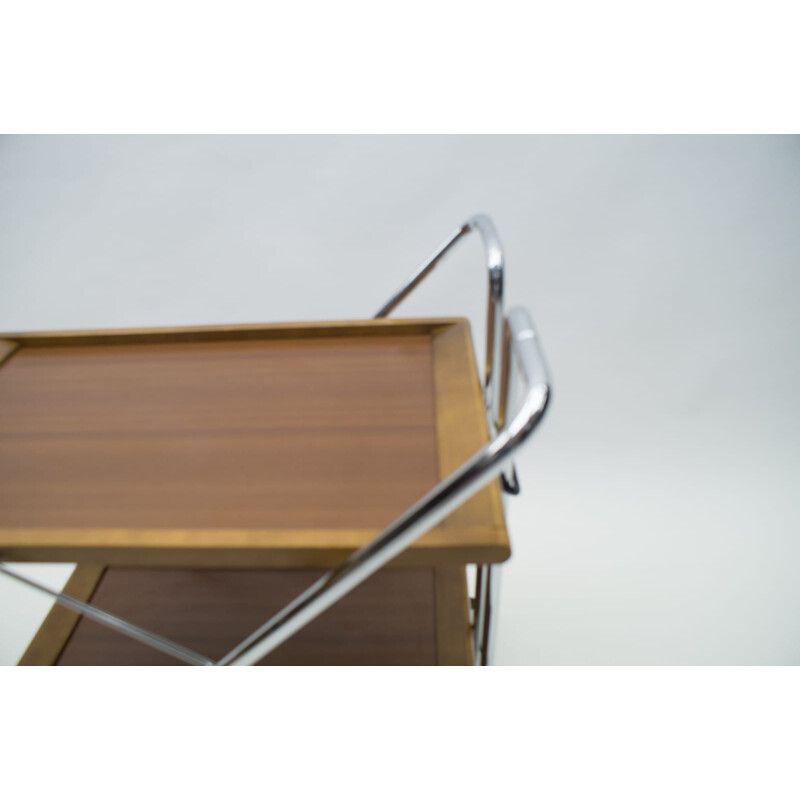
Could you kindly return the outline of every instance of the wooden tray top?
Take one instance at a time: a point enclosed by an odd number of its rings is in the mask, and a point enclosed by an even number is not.
[[[57,561],[119,565],[310,568],[334,566],[377,533],[489,439],[468,322],[458,319],[265,325],[161,330],[0,335],[0,560]],[[398,558],[399,566],[503,561],[510,553],[498,487],[494,482]]]

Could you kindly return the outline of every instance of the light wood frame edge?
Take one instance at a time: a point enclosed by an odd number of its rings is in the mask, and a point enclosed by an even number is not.
[[[6,334],[0,341],[0,363],[20,347],[206,340],[331,336],[332,332],[347,336],[363,336],[366,328],[379,335],[415,335],[421,333],[431,335],[439,475],[445,478],[489,439],[468,320],[461,318],[403,320],[394,319],[177,328]],[[338,565],[378,532],[362,530],[294,532],[297,547],[265,551],[263,543],[287,531],[107,530],[47,530],[27,529],[3,529],[2,558],[17,561],[75,561],[75,546],[64,547],[60,544],[66,532],[83,540],[80,557],[81,564],[207,567],[242,567],[247,566],[324,568]],[[434,564],[497,563],[511,556],[498,485],[495,481],[393,561],[393,566],[426,566]],[[461,539],[475,540],[455,547],[448,543],[456,529]],[[212,542],[224,536],[228,549],[222,551]],[[331,546],[320,548],[318,539],[330,534]],[[482,424],[476,429],[469,424],[477,418]],[[473,521],[476,514],[482,523],[476,527]],[[142,548],[149,539],[153,541],[146,551]],[[198,539],[208,540],[198,548]],[[493,541],[486,545],[487,532]],[[31,547],[32,536],[38,543]]]
[[[485,410],[484,398],[476,363],[469,323],[466,319],[458,319],[432,333],[437,444],[440,480],[447,477],[489,441],[490,437]],[[477,526],[491,533],[493,540],[491,550],[479,556],[478,563],[495,563],[507,560],[512,555],[506,526],[499,480],[495,480],[454,511],[438,526],[438,530],[464,531]],[[478,426],[473,425],[475,419],[479,420]]]
[[[0,333],[0,340],[17,346],[34,347],[172,342],[243,340],[301,338],[325,338],[334,335],[345,337],[363,336],[366,329],[376,336],[427,334],[457,322],[458,318],[438,318],[396,319],[384,319],[247,324],[119,329]]]
[[[0,337],[0,365],[14,353],[20,346],[19,342],[11,339]]]

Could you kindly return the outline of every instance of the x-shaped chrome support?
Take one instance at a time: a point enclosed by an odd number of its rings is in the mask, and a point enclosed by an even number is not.
[[[217,662],[80,600],[50,589],[0,564],[0,572],[54,597],[55,601],[104,625],[191,665],[253,665],[409,546],[477,492],[510,468],[512,455],[533,433],[546,411],[550,395],[550,382],[536,331],[526,310],[517,307],[503,316],[503,252],[491,219],[479,214],[464,223],[380,310],[376,317],[386,316],[427,276],[448,250],[471,230],[479,230],[485,244],[489,277],[489,293],[484,391],[492,436],[490,441],[379,534],[372,541],[352,554],[341,566],[332,569]],[[476,663],[489,664],[496,608],[497,567],[479,564],[474,626]],[[516,379],[523,385],[522,399],[514,408],[511,387]]]

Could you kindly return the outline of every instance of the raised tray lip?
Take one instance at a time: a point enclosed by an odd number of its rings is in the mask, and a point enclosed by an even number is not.
[[[172,342],[262,338],[261,333],[278,339],[282,333],[287,338],[307,338],[339,335],[356,336],[369,333],[388,335],[414,335],[420,333],[433,333],[437,330],[456,325],[466,325],[469,329],[469,320],[465,317],[445,317],[439,318],[423,317],[419,318],[381,318],[361,320],[334,320],[292,321],[265,323],[245,323],[134,328],[66,329],[0,332],[0,341],[27,347],[64,345],[69,346],[81,345],[141,343],[168,340]]]
[[[0,561],[75,562],[121,566],[252,567],[311,568],[336,566],[380,531],[376,529],[292,529],[293,546],[281,547],[279,541],[286,531],[225,528],[81,528],[0,527]],[[425,318],[404,318],[111,329],[39,331],[0,334],[0,366],[22,348],[59,347],[244,340],[412,335],[427,334],[448,350],[448,360],[454,353],[461,358],[461,369],[470,372],[466,382],[472,384],[472,424],[483,427],[480,444],[489,441],[469,322],[465,317]],[[511,553],[498,484],[493,483],[479,494],[491,508],[491,524],[471,525],[461,509],[422,537],[392,563],[396,566],[423,566],[441,564],[495,563],[507,560]],[[440,479],[448,475],[472,452],[452,453],[453,447],[440,448]],[[437,434],[441,446],[439,418],[441,401],[437,400]],[[474,406],[482,409],[475,417]]]

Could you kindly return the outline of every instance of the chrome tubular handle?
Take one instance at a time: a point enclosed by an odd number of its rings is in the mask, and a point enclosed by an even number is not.
[[[352,554],[342,566],[327,573],[219,661],[219,665],[253,665],[405,549],[498,475],[517,448],[525,442],[538,425],[546,410],[550,394],[550,384],[544,359],[535,330],[527,312],[521,308],[509,311],[507,322],[507,339],[513,361],[511,368],[524,384],[525,392],[520,405],[490,442],[391,524],[372,541]]]
[[[386,317],[430,274],[446,253],[461,239],[472,231],[477,231],[481,236],[485,251],[489,279],[485,363],[484,368],[485,399],[491,423],[498,428],[500,394],[498,365],[502,346],[503,312],[504,253],[497,231],[491,219],[486,214],[477,214],[464,222],[406,282],[376,314],[375,318]]]
[[[505,391],[503,396],[506,423],[490,442],[391,524],[372,541],[352,554],[342,566],[330,571],[215,664],[222,665],[250,665],[256,663],[388,562],[497,476],[517,448],[524,443],[537,427],[547,408],[551,390],[545,362],[533,324],[525,310],[517,308],[509,312],[504,331],[502,357],[503,372],[521,380],[526,390],[519,408],[510,414],[511,395]],[[51,596],[60,604],[122,634],[189,664],[210,666],[215,663],[205,656],[73,597],[49,588],[0,563],[1,573]]]
[[[301,628],[382,567],[509,467],[512,455],[531,435],[545,414],[551,391],[546,365],[535,329],[527,312],[521,308],[512,309],[504,321],[503,306],[503,251],[493,223],[486,215],[476,215],[465,222],[378,312],[376,317],[386,317],[424,279],[456,242],[475,229],[481,234],[486,252],[489,281],[485,371],[484,375],[486,404],[492,436],[491,441],[393,522],[374,539],[351,555],[343,565],[328,572],[216,663],[220,665],[250,665],[258,662]],[[12,570],[0,562],[0,572],[54,597],[57,602],[127,636],[190,664],[207,665],[215,663],[207,657],[77,599],[51,589]],[[479,632],[489,624],[476,624],[476,646],[485,655],[480,663],[486,663],[487,634]],[[524,395],[519,406],[513,409],[510,383],[518,381],[524,386]]]

